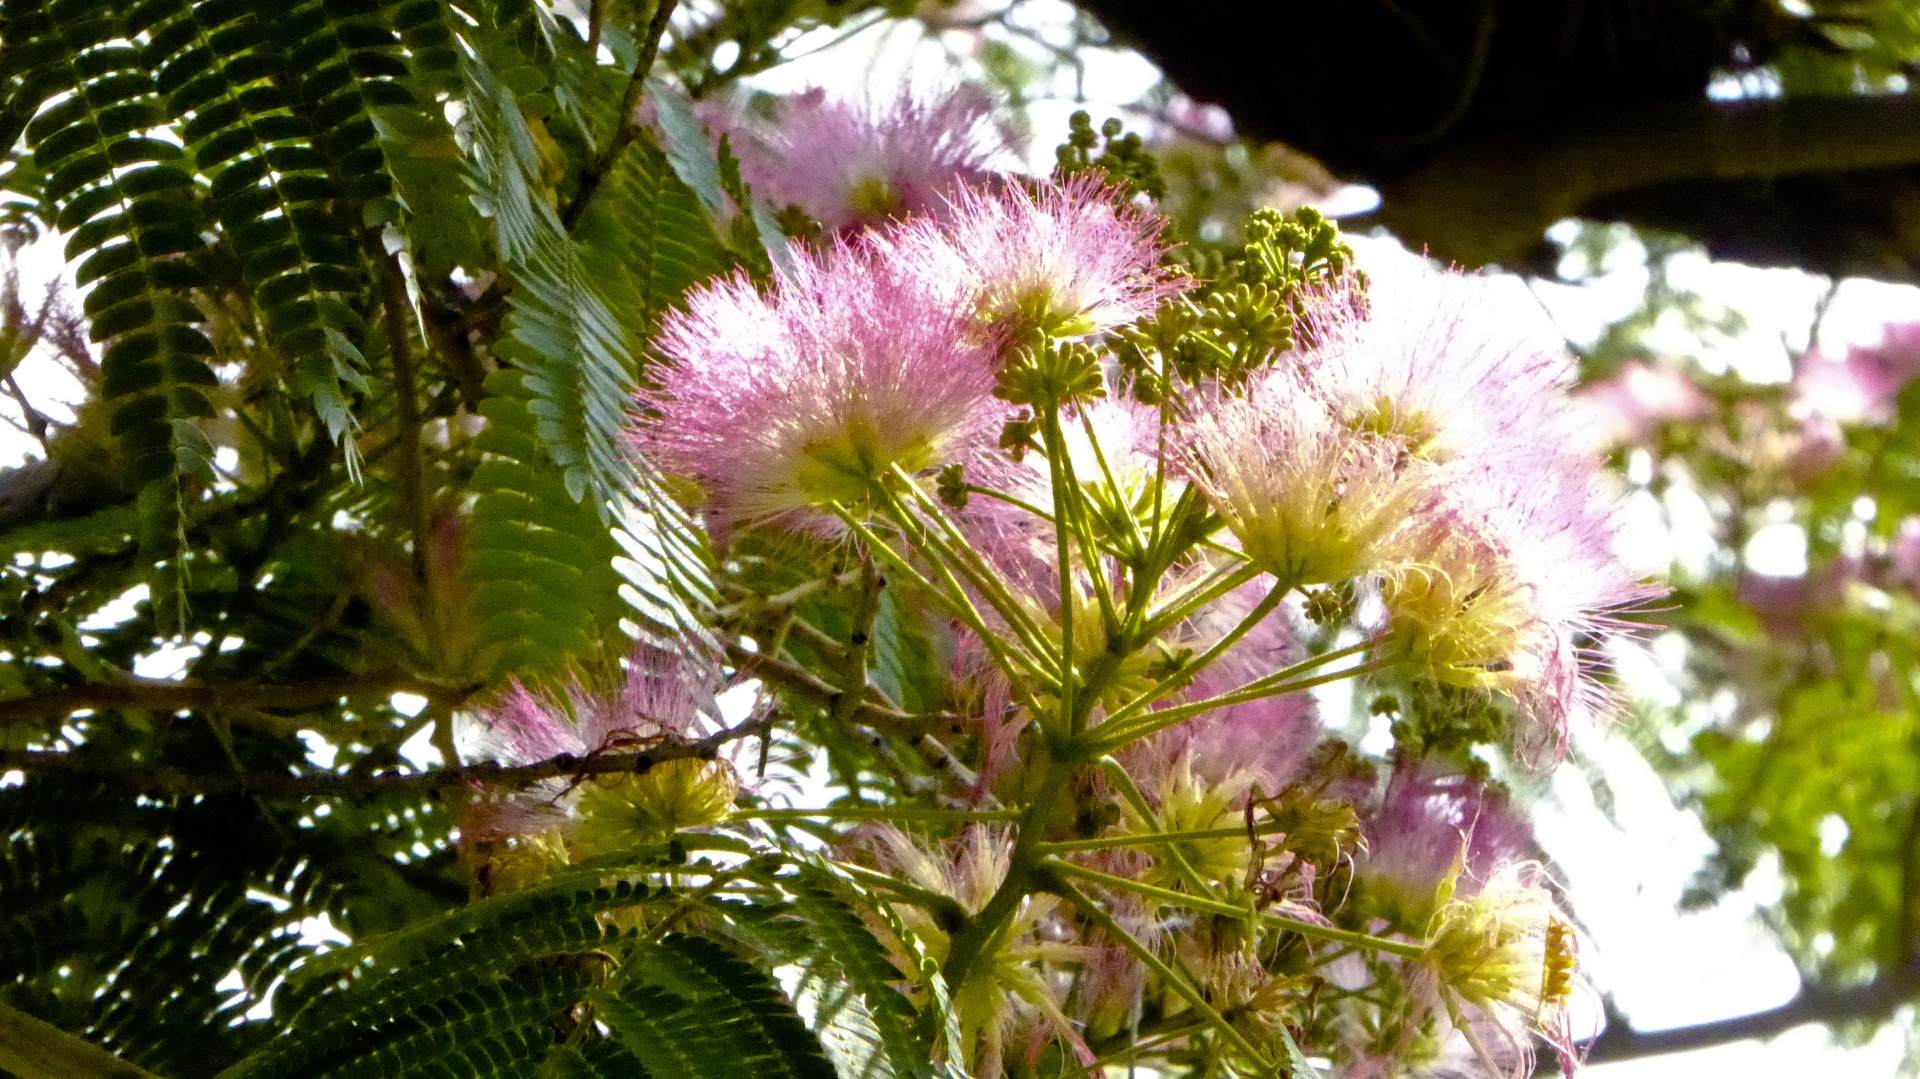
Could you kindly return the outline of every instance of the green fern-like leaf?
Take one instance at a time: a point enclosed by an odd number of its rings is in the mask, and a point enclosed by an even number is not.
[[[56,226],[68,234],[67,257],[79,261],[74,280],[90,290],[85,303],[92,339],[104,342],[102,394],[113,408],[113,425],[140,493],[143,544],[155,564],[168,567],[159,581],[170,592],[179,589],[183,483],[211,479],[210,445],[195,421],[214,415],[206,390],[217,382],[207,360],[215,352],[189,294],[203,282],[202,206],[182,148],[149,133],[166,123],[167,111],[141,49],[127,45],[119,10],[107,0],[63,0],[57,4],[10,0],[5,7],[7,48],[0,78],[18,79],[4,112],[12,118],[31,117],[22,130],[35,169],[45,175],[41,198]]]
[[[567,495],[621,530],[628,598],[644,634],[677,650],[704,639],[699,619],[714,597],[705,542],[697,525],[669,498],[652,467],[621,448],[641,345],[653,305],[677,299],[688,283],[711,267],[700,256],[716,249],[696,232],[657,158],[644,144],[625,155],[611,185],[616,208],[646,256],[625,269],[611,265],[632,252],[608,238],[606,230],[588,230],[580,243],[564,229],[541,187],[539,144],[513,93],[477,60],[466,67],[474,109],[474,182],[494,221],[495,243],[515,284],[499,354],[520,371],[527,428],[559,471]],[[573,653],[592,642],[579,593],[551,625],[525,622],[547,655],[527,657],[526,663]],[[640,299],[623,318],[609,298],[608,290]],[[502,594],[524,587],[528,578],[494,577]],[[515,459],[535,469],[537,458],[522,452]]]
[[[868,1074],[922,1077],[934,1074],[924,1049],[913,1030],[915,1015],[907,1000],[893,986],[902,976],[853,907],[856,897],[850,894],[841,878],[817,866],[802,863],[797,880],[788,885],[794,897],[794,910],[820,942],[819,951],[809,958],[809,964],[839,975],[850,989],[858,994],[863,1007],[847,1017],[870,1025],[889,1069]],[[832,1011],[822,1018],[832,1020]]]
[[[495,669],[518,672],[555,670],[570,657],[591,657],[604,636],[613,631],[623,613],[618,595],[623,583],[613,561],[623,553],[596,509],[574,500],[538,439],[533,397],[520,372],[502,371],[488,377],[489,397],[481,409],[489,423],[478,444],[489,455],[474,474],[473,484],[481,492],[474,508],[467,573],[475,586],[471,601],[481,645],[496,651]]]
[[[834,1073],[817,1041],[769,978],[708,939],[675,935],[668,938],[636,959],[646,983],[617,996],[599,991],[589,997],[617,1040],[639,1058],[656,1079],[719,1079],[740,1074],[797,1079],[833,1079]]]

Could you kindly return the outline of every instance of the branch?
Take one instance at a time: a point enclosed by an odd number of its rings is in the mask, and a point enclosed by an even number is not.
[[[584,165],[576,192],[562,213],[562,225],[571,232],[619,155],[638,135],[640,126],[637,110],[641,93],[656,58],[678,0],[658,0],[648,27],[644,45],[620,102],[617,125],[606,147]]]
[[[1920,965],[1886,974],[1864,985],[1835,989],[1805,987],[1790,1001],[1778,1007],[1733,1018],[1651,1032],[1636,1031],[1616,1013],[1611,1014],[1608,1028],[1587,1047],[1586,1061],[1595,1064],[1705,1048],[1749,1039],[1773,1037],[1799,1025],[1869,1019],[1885,1020],[1902,1005],[1920,997]]]
[[[830,708],[843,697],[842,691],[799,666],[762,654],[747,651],[737,643],[728,643],[726,650],[727,661],[736,667],[780,688],[802,695]],[[963,718],[951,712],[908,713],[865,699],[853,707],[851,720],[892,733],[908,735],[930,733],[936,731],[958,732]]]
[[[48,772],[56,771],[97,778],[109,784],[150,794],[173,795],[244,793],[268,797],[361,796],[413,791],[426,793],[452,787],[478,785],[518,789],[546,779],[614,774],[643,774],[656,764],[679,759],[712,760],[725,743],[762,732],[760,721],[750,721],[692,742],[666,742],[638,752],[618,754],[563,754],[527,765],[505,765],[492,762],[420,772],[357,776],[332,773],[304,775],[270,773],[210,774],[92,759],[84,752],[0,750],[0,768]]]
[[[1377,218],[1414,246],[1426,245],[1435,256],[1472,264],[1521,262],[1539,246],[1547,225],[1581,213],[1611,197],[1695,181],[1730,182],[1882,169],[1920,162],[1920,98],[1892,95],[1877,97],[1674,102],[1623,109],[1592,123],[1559,122],[1528,130],[1508,130],[1443,146],[1412,170],[1379,179],[1383,202]]]
[[[131,708],[154,711],[292,709],[311,708],[347,697],[413,691],[429,697],[444,696],[452,687],[426,682],[405,671],[391,670],[288,685],[207,685],[139,678],[75,686],[39,695],[0,700],[0,729],[40,716],[65,716],[82,709]],[[464,697],[470,690],[458,686],[458,695]]]

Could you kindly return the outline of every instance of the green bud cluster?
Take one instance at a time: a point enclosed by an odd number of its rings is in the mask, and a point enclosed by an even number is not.
[[[1096,134],[1088,113],[1083,110],[1073,113],[1067,141],[1057,148],[1054,178],[1063,180],[1076,175],[1095,173],[1133,195],[1144,194],[1156,200],[1165,196],[1166,188],[1157,160],[1146,149],[1139,133],[1123,133],[1123,123],[1116,118],[1109,118]]]
[[[1298,343],[1296,327],[1308,297],[1350,274],[1357,275],[1351,249],[1340,241],[1338,226],[1308,207],[1287,215],[1270,209],[1257,212],[1247,225],[1248,241],[1237,255],[1203,267],[1207,281],[1180,298],[1166,301],[1152,317],[1117,332],[1110,345],[1133,396],[1142,403],[1156,405],[1178,398],[1180,386],[1212,382],[1234,392],[1255,372],[1271,364]]]

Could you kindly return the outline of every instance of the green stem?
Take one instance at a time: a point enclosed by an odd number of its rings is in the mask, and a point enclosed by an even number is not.
[[[983,907],[961,930],[953,934],[943,975],[954,992],[959,992],[972,966],[982,955],[1017,909],[1020,902],[1032,892],[1032,869],[1041,856],[1039,848],[1048,823],[1059,802],[1055,796],[1071,777],[1074,768],[1071,762],[1056,755],[1050,759],[1038,789],[1043,793],[1022,812],[1005,879]]]
[[[1018,821],[1021,810],[955,810],[917,807],[861,806],[838,806],[813,809],[745,809],[736,811],[732,818],[776,821],[822,819],[876,821],[917,821],[962,823]]]
[[[1131,776],[1121,764],[1110,755],[1101,759],[1101,767],[1140,817],[1144,826],[1157,834],[1163,832],[1157,816]],[[1214,892],[1192,866],[1178,846],[1168,846],[1165,854],[1184,881],[1198,893],[1211,897]]]
[[[1074,537],[1079,541],[1092,587],[1101,610],[1104,630],[1110,642],[1115,641],[1122,631],[1099,547],[1093,535],[1086,511],[1085,494],[1074,471],[1070,453],[1066,445],[1064,431],[1059,425],[1057,413],[1050,413],[1053,432],[1049,439],[1059,447],[1053,465],[1061,482],[1065,484],[1065,495],[1069,510],[1068,519]]]
[[[1291,587],[1277,583],[1267,594],[1231,631],[1224,635],[1198,658],[1185,664],[1176,672],[1133,698],[1106,719],[1107,724],[1121,723],[1142,712],[1161,699],[1190,682],[1194,675],[1210,666],[1225,652],[1266,619],[1283,600]]]
[[[1053,404],[1045,412],[1043,435],[1047,443],[1054,511],[1058,584],[1058,620],[1060,628],[1059,681],[1060,713],[1067,719],[1066,732],[1076,735],[1080,728],[1080,720],[1075,708],[1075,688],[1074,595],[1072,585],[1072,540],[1070,526],[1072,518],[1068,504],[1070,496],[1061,465],[1065,450],[1058,423],[1058,406]],[[1099,566],[1089,565],[1090,575],[1098,572]]]
[[[1243,826],[1170,832],[1132,833],[1075,840],[1056,841],[1042,844],[1042,849],[1049,854],[1053,854],[1222,839],[1269,835],[1285,831],[1285,827],[1279,822],[1267,821],[1250,830]]]
[[[1080,414],[1083,427],[1103,477],[1117,504],[1124,504],[1126,496],[1113,472],[1097,437],[1090,413],[1083,408]],[[1131,544],[1133,557],[1144,554],[1147,544],[1146,538],[1141,534],[1136,516],[1130,512],[1124,515],[1128,525],[1127,541]]]
[[[1053,524],[1053,518],[1049,512],[1015,496],[987,487],[970,484],[965,488],[968,492],[997,500],[1020,509],[1049,524]]]
[[[1257,913],[1250,908],[1190,895],[1094,870],[1048,855],[1041,863],[1043,869],[1173,905],[1234,918],[1246,918]],[[1261,920],[1300,935],[1408,958],[1419,958],[1425,954],[1425,945],[1388,939],[1322,925],[1262,910],[1256,914]]]
[[[1249,564],[1221,567],[1198,584],[1171,597],[1159,610],[1148,614],[1137,635],[1141,640],[1149,640],[1186,619],[1224,595],[1257,578],[1263,571]]]
[[[939,531],[939,536],[920,527],[920,520],[889,490],[881,488],[883,507],[896,518],[910,542],[921,548],[930,562],[955,565],[1019,636],[1023,644],[1037,656],[1049,654],[1051,646],[1040,629],[1000,579],[998,573],[984,561],[946,515],[943,508],[923,491],[904,470],[895,465],[894,474]]]
[[[929,560],[945,582],[946,588],[935,584],[920,573],[898,553],[842,507],[835,505],[830,508],[868,547],[896,570],[930,594],[941,599],[952,613],[972,630],[1008,679],[1014,692],[1035,717],[1043,715],[1027,688],[1027,678],[1039,679],[1045,688],[1050,688],[1051,674],[1039,669],[1037,662],[1024,654],[1009,652],[1003,639],[988,628],[978,610],[941,561],[935,558]]]
[[[1255,700],[1297,692],[1352,677],[1364,672],[1384,670],[1392,664],[1380,663],[1362,663],[1320,676],[1291,680],[1296,674],[1316,668],[1366,649],[1376,642],[1369,641],[1304,661],[1217,696],[1153,711],[1134,717],[1125,724],[1103,724],[1094,734],[1093,745],[1099,752],[1110,753],[1119,747],[1209,711]]]
[[[1243,1053],[1253,1060],[1261,1074],[1270,1074],[1275,1066],[1262,1054],[1206,1000],[1203,994],[1175,971],[1149,948],[1130,934],[1107,912],[1067,881],[1056,878],[1050,882],[1052,890],[1076,906],[1089,921],[1099,926],[1108,936],[1117,941],[1159,977]]]

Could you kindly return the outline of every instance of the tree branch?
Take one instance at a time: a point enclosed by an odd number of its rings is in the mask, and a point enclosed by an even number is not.
[[[63,716],[82,709],[133,708],[159,712],[236,709],[306,709],[352,696],[383,695],[405,690],[432,697],[454,693],[463,698],[476,687],[455,687],[427,682],[406,671],[390,670],[289,685],[210,685],[137,678],[75,686],[38,695],[0,700],[0,729],[40,716]]]
[[[244,793],[268,797],[357,796],[410,791],[427,792],[470,784],[517,789],[548,778],[644,773],[656,764],[679,759],[713,759],[724,743],[760,733],[762,723],[750,721],[692,742],[668,741],[638,752],[615,754],[563,754],[531,764],[507,765],[491,762],[421,772],[359,776],[329,773],[302,775],[268,773],[210,774],[95,759],[83,752],[0,750],[0,769],[66,773],[97,778],[108,784],[149,794],[174,795]]]
[[[1616,1013],[1611,1014],[1608,1028],[1589,1045],[1586,1058],[1589,1063],[1602,1063],[1705,1048],[1750,1039],[1769,1038],[1803,1024],[1861,1020],[1884,1020],[1902,1005],[1920,997],[1920,966],[1888,973],[1864,985],[1832,989],[1805,986],[1792,1000],[1778,1007],[1732,1018],[1670,1029],[1646,1032],[1636,1031]]]
[[[843,697],[842,691],[801,667],[770,656],[747,651],[736,642],[726,645],[726,658],[729,663],[771,684],[809,698],[830,709]],[[891,733],[910,735],[959,730],[962,716],[948,712],[908,713],[866,699],[854,706],[850,718],[855,722]]]
[[[1521,262],[1541,244],[1545,227],[1614,196],[1694,181],[1727,182],[1878,169],[1920,162],[1920,98],[1899,96],[1663,103],[1624,110],[1590,123],[1559,123],[1528,131],[1507,131],[1444,145],[1415,168],[1380,181],[1383,201],[1378,219],[1410,243],[1429,247],[1434,255],[1471,264]]]
[[[580,218],[600,185],[620,154],[639,134],[637,110],[642,90],[656,58],[678,0],[658,0],[648,27],[642,51],[623,94],[619,107],[617,125],[606,147],[584,166],[575,194],[563,211],[560,221],[570,231]]]

